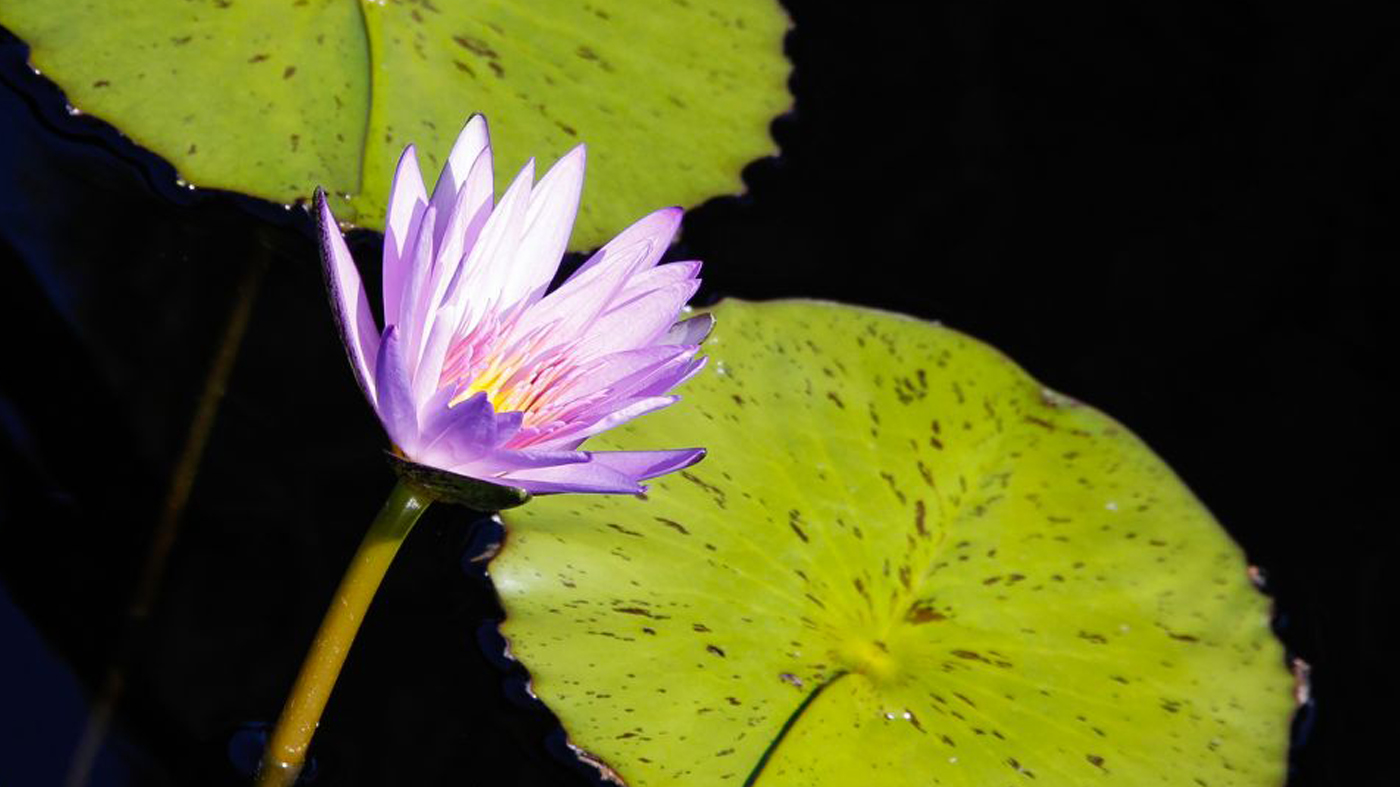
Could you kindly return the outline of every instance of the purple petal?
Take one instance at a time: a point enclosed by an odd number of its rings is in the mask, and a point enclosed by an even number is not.
[[[374,371],[370,364],[376,358],[379,348],[379,333],[357,268],[327,202],[324,192],[318,189],[316,193],[317,214],[321,240],[320,248],[324,275],[328,289],[334,317],[359,387],[373,406],[376,400],[375,392]]]
[[[590,455],[586,452],[568,450],[520,449],[497,449],[474,465],[474,469],[482,473],[483,478],[498,478],[513,472],[554,467],[562,465],[586,462]]]
[[[601,249],[561,286],[538,302],[523,316],[511,338],[515,338],[554,322],[556,335],[572,338],[577,335],[612,304],[634,273],[654,265],[666,248],[679,225],[682,212],[679,208],[668,208],[653,213],[630,226]]]
[[[521,317],[507,341],[512,341],[547,326],[562,341],[569,341],[575,338],[606,309],[626,283],[627,268],[615,266],[601,266],[583,277],[574,277],[533,305]]]
[[[588,392],[603,390],[630,389],[628,382],[640,376],[649,376],[657,370],[675,362],[687,360],[695,354],[695,348],[665,345],[655,345],[616,353],[598,358],[579,368],[575,377],[559,384],[556,396],[567,398],[579,396]]]
[[[498,435],[501,426],[485,392],[479,392],[455,406],[447,406],[451,394],[434,397],[429,409],[420,411],[420,443],[411,458],[420,463],[448,470],[480,458],[499,444]],[[513,419],[517,429],[519,419]]]
[[[621,353],[598,360],[596,370],[591,367],[555,397],[558,407],[549,414],[565,426],[556,426],[545,434],[528,436],[552,448],[561,435],[566,436],[576,430],[586,428],[633,401],[666,394],[672,387],[690,376],[697,365],[703,365],[703,360],[692,361],[695,349],[680,347],[660,347],[653,349],[675,354],[634,367],[628,367],[625,362],[613,362],[608,359],[626,356],[633,353]],[[615,365],[630,373],[617,378],[596,379]],[[527,435],[520,435],[517,441],[526,439]]]
[[[474,191],[481,183],[465,183],[446,213],[438,212],[437,218],[441,240],[436,247],[434,305],[441,305],[449,298],[448,284],[454,280],[465,255],[480,229],[489,217],[491,205],[490,183],[486,182],[480,191]],[[487,157],[486,166],[489,170],[489,150],[482,154]]]
[[[698,281],[690,280],[676,283],[648,293],[618,306],[613,307],[587,327],[584,340],[580,344],[578,350],[580,357],[589,358],[653,343],[673,325],[680,310],[698,288]]]
[[[419,226],[419,237],[413,247],[414,251],[408,263],[399,312],[400,325],[403,329],[399,334],[404,346],[404,352],[411,379],[421,356],[423,333],[430,309],[431,284],[434,254],[432,238],[436,221],[436,209],[429,205],[422,217]]]
[[[387,211],[383,263],[383,298],[386,325],[400,324],[399,312],[406,265],[405,257],[409,251],[408,247],[417,233],[417,227],[427,206],[427,198],[413,145],[408,145],[399,160],[391,189]]]
[[[567,440],[579,430],[587,429],[597,422],[607,419],[616,411],[624,408],[635,402],[664,396],[675,387],[686,381],[703,367],[707,359],[703,358],[693,360],[683,357],[632,375],[609,388],[581,394],[575,397],[575,401],[561,410],[558,418],[566,424],[536,438],[542,447],[576,447],[577,443]]]
[[[639,480],[645,480],[687,468],[705,457],[707,451],[703,448],[645,451],[616,451],[592,452],[592,464],[599,464]]]
[[[606,414],[591,422],[578,422],[550,434],[549,439],[538,444],[538,448],[555,449],[574,449],[590,437],[616,427],[641,416],[669,406],[680,400],[678,395],[632,398],[612,402]]]
[[[462,310],[464,323],[458,327],[459,333],[470,329],[490,305],[506,306],[498,297],[503,283],[509,274],[515,251],[518,246],[528,206],[533,177],[533,158],[521,170],[487,220],[466,259],[457,297],[464,299],[465,305]]]
[[[411,458],[418,445],[418,423],[406,368],[402,345],[395,325],[389,325],[382,336],[376,366],[376,383],[377,399],[375,409],[392,442]]]
[[[667,362],[638,372],[616,382],[607,389],[607,396],[593,401],[584,407],[569,414],[569,420],[589,421],[604,417],[621,401],[663,395],[688,380],[706,364],[707,358],[693,359],[695,350],[691,348],[678,348],[685,351]]]
[[[584,175],[586,151],[580,144],[558,161],[533,189],[518,250],[512,265],[512,272],[502,291],[501,302],[508,304],[525,297],[532,301],[538,300],[555,274],[567,245],[576,216]]]
[[[630,272],[649,267],[655,263],[669,246],[684,213],[679,207],[672,207],[655,211],[632,224],[591,257],[570,277],[570,281],[581,277],[596,267],[606,265],[624,265]]]
[[[488,145],[479,155],[477,161],[473,164],[461,189],[467,221],[462,235],[463,253],[470,250],[492,212],[495,194],[492,151]]]
[[[416,399],[422,402],[425,392],[437,386],[441,374],[443,362],[460,323],[465,299],[460,283],[463,276],[463,254],[490,214],[490,150],[481,153],[487,173],[486,180],[475,180],[484,189],[475,194],[473,182],[464,184],[449,215],[443,244],[438,249],[431,279],[432,289],[424,315],[419,355],[415,369],[414,390]],[[480,159],[473,168],[471,178],[475,178],[483,163]]]
[[[616,302],[623,303],[655,290],[674,284],[696,279],[702,264],[698,261],[684,261],[664,264],[643,271],[631,277],[617,297]]]
[[[434,188],[431,203],[437,210],[438,215],[445,220],[452,210],[471,171],[482,152],[489,149],[489,133],[484,116],[475,113],[467,121],[457,138]],[[447,232],[448,225],[444,222],[437,227],[434,238],[435,244],[440,245]]]
[[[512,472],[500,477],[499,482],[526,489],[534,494],[561,493],[594,493],[635,494],[644,490],[634,477],[595,461],[598,454],[591,454],[588,461]]]
[[[658,342],[664,344],[691,345],[697,345],[701,344],[713,328],[714,322],[713,316],[707,312],[694,317],[680,321],[674,324]]]
[[[669,370],[633,390],[631,394],[637,396],[646,396],[657,395],[671,390],[683,384],[704,368],[708,361],[708,357],[701,357],[693,360],[679,370]]]
[[[444,362],[455,334],[456,314],[443,307],[437,311],[427,327],[420,358],[415,369],[412,385],[415,401],[424,402],[430,392],[440,384]]]
[[[438,390],[425,402],[418,407],[417,414],[421,447],[426,450],[447,431],[456,428],[474,428],[468,423],[494,414],[486,393],[480,391],[452,407],[451,403],[462,391],[461,386],[447,386]]]

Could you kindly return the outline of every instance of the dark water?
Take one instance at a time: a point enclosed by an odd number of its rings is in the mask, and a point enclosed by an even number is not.
[[[937,318],[999,346],[1047,384],[1105,409],[1137,431],[1173,465],[1268,575],[1285,643],[1314,666],[1314,696],[1294,753],[1293,786],[1369,784],[1383,770],[1394,724],[1372,724],[1370,713],[1400,699],[1380,638],[1399,612],[1387,570],[1400,544],[1387,495],[1393,477],[1395,350],[1380,338],[1393,330],[1400,217],[1397,30],[1373,6],[1358,4],[1294,14],[1269,3],[1107,4],[1029,9],[977,2],[939,4],[918,24],[876,4],[792,3],[795,111],[772,126],[784,154],[747,168],[748,196],[716,200],[690,213],[675,257],[707,261],[701,300],[813,295]],[[174,188],[174,173],[91,119],[68,117],[60,94],[23,68],[23,45],[0,34],[0,446],[0,785],[59,784],[95,693],[113,660],[126,665],[124,696],[91,783],[105,785],[237,785],[256,725],[273,717],[349,555],[391,483],[378,428],[353,386],[328,315],[307,216],[247,200]],[[522,671],[499,660],[490,587],[462,562],[475,551],[472,516],[442,506],[431,511],[402,551],[359,637],[317,737],[317,785],[590,785],[589,771],[568,760],[554,719],[524,695]],[[122,626],[200,390],[239,288],[259,278],[248,327],[148,623],[135,639]],[[354,239],[361,260],[378,255],[376,236]]]

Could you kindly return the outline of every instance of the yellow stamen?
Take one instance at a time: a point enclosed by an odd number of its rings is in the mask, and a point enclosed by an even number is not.
[[[502,386],[517,370],[517,363],[502,363],[500,358],[493,359],[487,369],[475,377],[467,387],[449,403],[449,407],[455,406],[481,392],[485,392],[494,410],[502,412],[502,407],[510,397],[508,392],[502,390]]]

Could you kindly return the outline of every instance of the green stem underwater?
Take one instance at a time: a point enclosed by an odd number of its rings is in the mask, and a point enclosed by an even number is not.
[[[395,486],[352,559],[317,633],[268,743],[258,774],[257,787],[288,787],[295,783],[304,764],[308,748],[348,652],[366,612],[400,546],[433,498],[421,489],[400,479]]]
[[[86,726],[69,764],[64,787],[84,787],[89,783],[93,767],[106,739],[112,718],[124,692],[126,675],[131,665],[132,654],[139,651],[147,631],[151,610],[158,600],[167,562],[179,532],[185,511],[219,410],[235,366],[261,284],[273,254],[264,236],[259,245],[260,252],[252,255],[234,296],[234,301],[207,375],[179,456],[172,470],[163,505],[149,544],[137,590],[127,608],[122,638],[91,708]]]

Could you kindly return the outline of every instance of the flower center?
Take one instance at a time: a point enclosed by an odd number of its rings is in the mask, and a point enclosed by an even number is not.
[[[561,390],[560,384],[573,364],[568,362],[567,353],[546,353],[526,362],[524,354],[493,355],[457,379],[469,380],[463,390],[449,402],[449,406],[454,406],[483,391],[496,413],[519,412],[524,413],[523,426],[534,426],[549,422],[557,408],[551,407]]]
[[[522,427],[542,426],[554,421],[572,397],[567,391],[579,372],[576,341],[557,342],[550,326],[512,337],[518,312],[509,310],[503,315],[494,309],[488,309],[472,328],[459,335],[448,352],[439,383],[439,387],[462,385],[462,390],[448,403],[451,407],[484,392],[495,413],[523,412]]]
[[[499,413],[523,408],[509,408],[509,404],[518,399],[518,393],[506,389],[506,384],[517,370],[517,364],[505,364],[498,358],[493,358],[489,366],[482,372],[475,375],[461,393],[449,402],[449,407],[453,407],[479,393],[485,392],[493,410]]]

